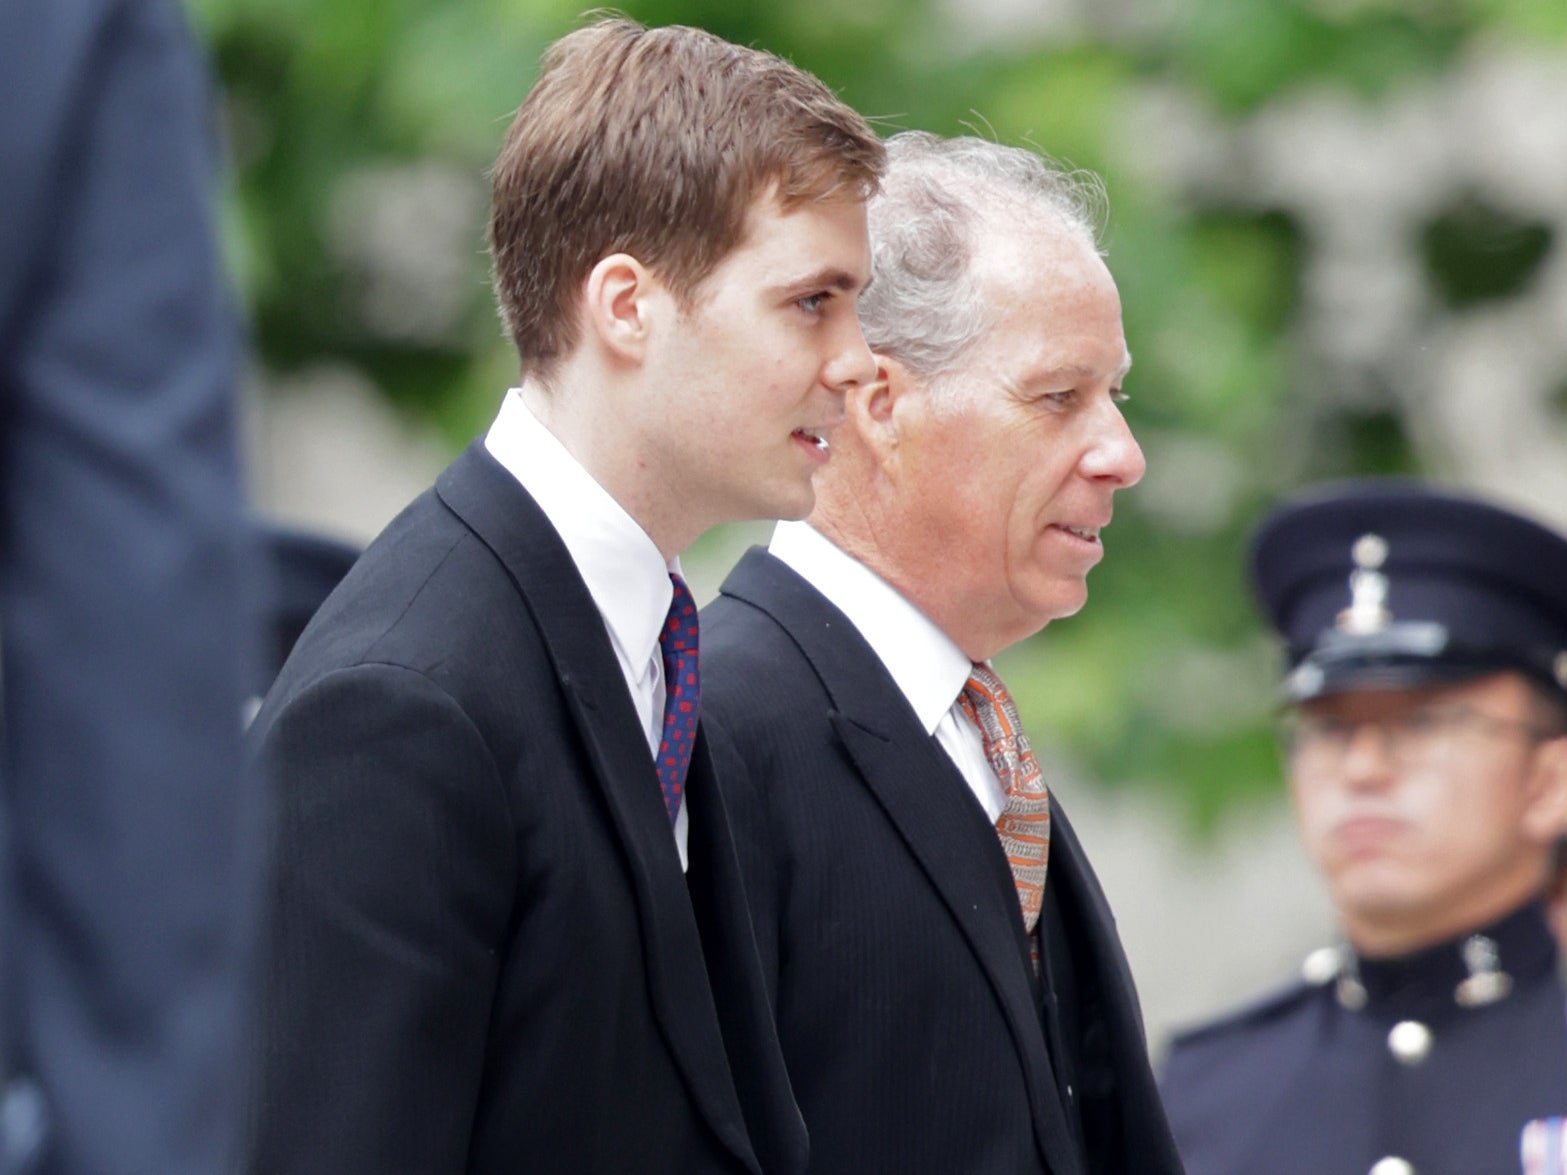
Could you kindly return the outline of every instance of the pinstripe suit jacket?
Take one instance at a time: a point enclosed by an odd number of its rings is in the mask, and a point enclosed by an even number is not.
[[[1056,805],[1044,922],[1049,969],[1044,984],[1035,981],[1011,875],[997,835],[951,761],[924,729],[877,657],[844,616],[799,575],[762,550],[745,555],[703,616],[704,712],[731,812],[786,1061],[811,1138],[811,1171],[848,1174],[872,1171],[994,1173],[1179,1172],[1180,1166],[1150,1071],[1136,996],[1107,904],[1069,824]]]
[[[511,1175],[516,1172],[767,1175],[803,1169],[806,1138],[788,1089],[741,893],[733,842],[700,732],[690,772],[689,872],[684,878],[648,747],[599,613],[563,543],[536,503],[477,441],[373,543],[306,628],[250,732],[274,785],[278,817],[250,1171],[258,1175]]]

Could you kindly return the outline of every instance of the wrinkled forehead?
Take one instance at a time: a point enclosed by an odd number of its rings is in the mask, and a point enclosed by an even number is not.
[[[1090,245],[1058,227],[1052,230],[989,233],[983,247],[975,254],[972,277],[989,310],[990,329],[1014,342],[1026,342],[1040,363],[1084,368],[1081,374],[1089,378],[1120,377],[1131,367],[1131,356],[1124,333],[1119,292],[1108,267]]]

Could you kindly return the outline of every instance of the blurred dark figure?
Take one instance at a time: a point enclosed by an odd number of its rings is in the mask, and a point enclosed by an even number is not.
[[[265,562],[260,580],[262,592],[262,649],[252,678],[250,710],[255,710],[314,614],[357,559],[362,549],[347,541],[280,522],[265,520],[258,523]]]
[[[1567,1003],[1544,901],[1554,849],[1567,817],[1567,539],[1526,518],[1475,499],[1396,479],[1373,479],[1321,491],[1285,506],[1264,524],[1254,545],[1252,572],[1265,611],[1286,644],[1290,786],[1304,842],[1333,900],[1344,941],[1309,958],[1301,981],[1245,1010],[1175,1040],[1163,1082],[1169,1114],[1190,1175],[1413,1175],[1474,1175],[1518,1171],[1522,1153],[1531,1172],[1560,1170],[1547,1159],[1567,1103]]]
[[[0,1105],[0,1173],[180,1175],[221,1170],[233,1146],[238,1036],[251,941],[254,804],[240,777],[240,713],[250,660],[240,596],[246,547],[232,391],[238,338],[214,245],[209,200],[213,171],[208,81],[175,0],[5,0],[0,5],[0,646],[3,650],[0,825],[6,850],[0,880],[4,1098]]]

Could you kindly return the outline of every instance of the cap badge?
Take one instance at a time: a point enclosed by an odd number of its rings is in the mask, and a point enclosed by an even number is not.
[[[1392,616],[1385,605],[1389,586],[1387,578],[1380,570],[1388,556],[1388,545],[1385,539],[1373,533],[1366,533],[1356,540],[1351,549],[1351,557],[1356,567],[1349,576],[1351,599],[1349,606],[1338,614],[1336,625],[1340,631],[1353,635],[1367,635],[1380,632],[1391,622]]]

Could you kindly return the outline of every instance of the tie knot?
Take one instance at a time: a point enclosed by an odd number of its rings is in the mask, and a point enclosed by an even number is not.
[[[1015,703],[998,676],[989,666],[975,663],[958,703],[980,732],[985,757],[1007,797],[996,827],[1012,870],[1025,929],[1031,934],[1036,975],[1039,968],[1037,927],[1047,867],[1050,830],[1049,793],[1028,740],[1022,732]]]
[[[660,643],[666,660],[697,649],[699,630],[698,614],[692,594],[683,578],[675,573],[670,573],[673,594],[666,621],[660,634]]]
[[[965,706],[987,737],[1001,739],[1017,737],[1021,732],[1015,703],[999,676],[987,665],[976,663],[965,685],[962,697]]]

